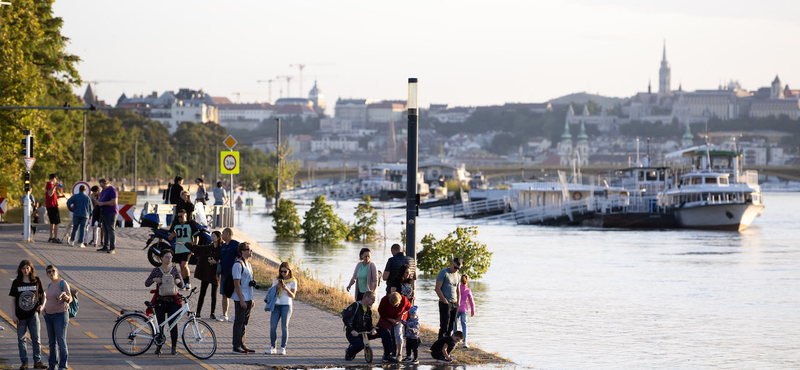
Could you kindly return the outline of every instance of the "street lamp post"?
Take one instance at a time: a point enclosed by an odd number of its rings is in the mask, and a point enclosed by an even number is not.
[[[406,249],[405,254],[412,259],[416,259],[416,221],[418,210],[418,205],[419,195],[417,191],[418,155],[418,82],[417,78],[408,78],[408,102],[407,100],[408,114],[407,179],[407,198],[406,221]]]
[[[276,177],[276,181],[275,207],[276,211],[280,200],[280,189],[281,167],[282,163],[281,162],[281,118],[276,118],[277,126],[276,156],[276,170],[277,168]]]

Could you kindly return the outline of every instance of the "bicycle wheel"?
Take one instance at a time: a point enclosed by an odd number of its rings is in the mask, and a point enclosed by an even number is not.
[[[373,359],[373,353],[371,349],[371,347],[365,347],[364,349],[364,353],[365,359],[367,363],[371,363]]]
[[[113,329],[112,336],[115,347],[122,353],[129,356],[134,356],[139,355],[145,352],[152,346],[154,339],[152,334],[155,331],[146,316],[138,313],[133,313],[124,316],[118,319]]]
[[[194,356],[200,359],[207,359],[213,356],[217,348],[217,342],[215,334],[212,328],[206,323],[200,320],[188,320],[183,327],[181,336],[185,348]]]

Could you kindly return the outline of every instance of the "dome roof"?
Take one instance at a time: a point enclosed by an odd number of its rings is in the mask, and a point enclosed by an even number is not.
[[[309,99],[314,99],[317,97],[322,95],[322,91],[319,89],[317,85],[317,82],[316,79],[313,88],[310,90],[309,95]]]

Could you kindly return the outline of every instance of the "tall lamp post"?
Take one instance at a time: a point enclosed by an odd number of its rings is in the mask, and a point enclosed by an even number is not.
[[[406,222],[406,256],[415,260],[416,256],[416,221],[418,210],[418,204],[419,196],[417,192],[418,154],[418,82],[417,78],[408,78],[408,98],[407,102],[408,112],[408,141],[407,152],[408,156],[407,163],[407,199]]]

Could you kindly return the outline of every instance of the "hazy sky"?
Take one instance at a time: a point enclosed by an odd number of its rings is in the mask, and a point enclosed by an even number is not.
[[[626,0],[494,1],[268,1],[144,0],[140,1],[58,0],[53,11],[65,20],[63,34],[71,39],[69,50],[83,59],[78,68],[84,80],[128,81],[132,83],[100,82],[97,86],[100,98],[115,103],[119,95],[191,88],[236,100],[232,92],[242,92],[241,101],[266,101],[268,87],[255,81],[292,74],[291,95],[298,96],[298,70],[289,64],[305,63],[302,96],[306,96],[316,76],[330,109],[337,98],[406,99],[407,77],[418,77],[420,82],[420,106],[441,102],[452,105],[486,105],[510,102],[540,102],[574,92],[586,91],[611,96],[629,96],[645,90],[650,79],[656,91],[663,42],[666,38],[668,59],[672,67],[673,90],[682,82],[684,90],[716,88],[721,80],[737,79],[749,91],[769,84],[777,73],[791,87],[800,89],[800,49],[796,38],[800,33],[800,1],[681,0],[659,1]],[[278,99],[281,83],[273,82],[272,100]],[[283,96],[288,96],[284,81]]]

